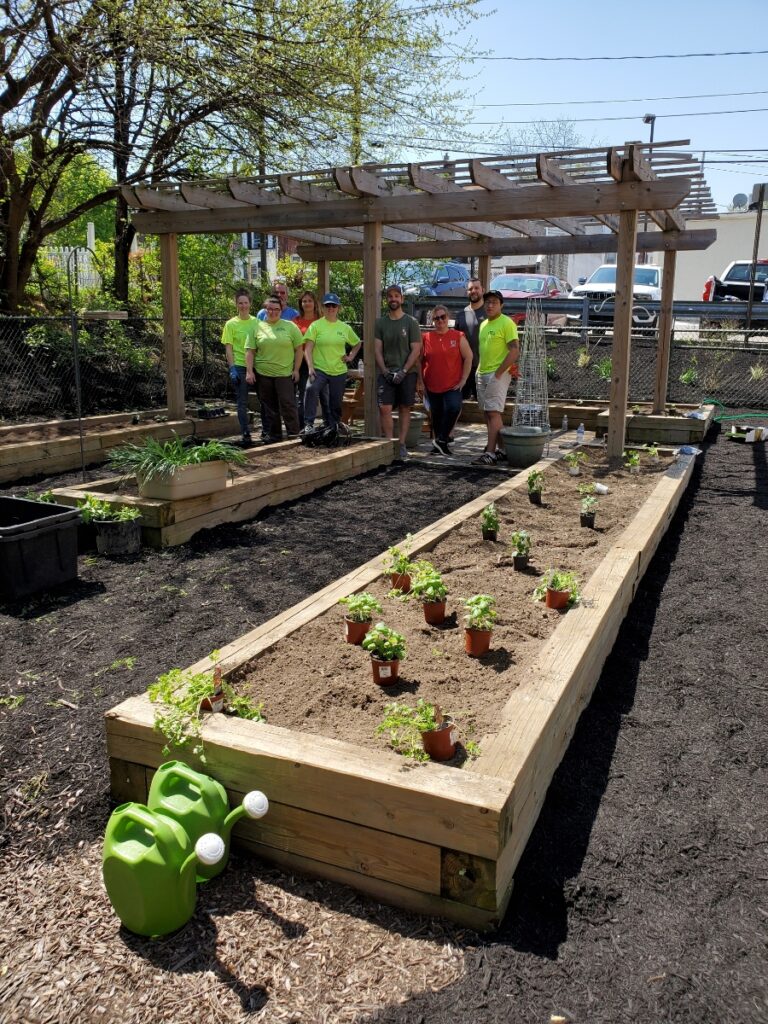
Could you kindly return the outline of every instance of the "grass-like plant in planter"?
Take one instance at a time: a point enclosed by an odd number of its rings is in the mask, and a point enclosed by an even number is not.
[[[529,532],[525,530],[515,530],[510,538],[510,549],[513,557],[514,569],[519,570],[525,569],[528,563],[531,545],[531,537]]]
[[[176,436],[163,442],[149,436],[139,444],[127,444],[114,449],[109,454],[109,464],[119,472],[135,474],[141,495],[162,500],[175,500],[203,495],[225,487],[229,465],[242,465],[248,462],[245,451],[226,442],[211,440],[198,445]]]
[[[386,626],[383,622],[379,622],[369,630],[362,642],[362,646],[371,656],[371,660],[374,682],[380,685],[391,685],[396,682],[399,674],[399,662],[404,659],[406,652],[406,642],[402,634]]]
[[[447,593],[447,589],[440,573],[429,561],[416,562],[416,570],[412,578],[410,595],[422,603],[426,623],[433,625],[438,625],[444,622]]]
[[[529,501],[534,504],[541,505],[541,496],[543,488],[544,475],[543,471],[534,469],[527,474],[527,484]]]
[[[490,646],[491,633],[497,618],[495,597],[485,594],[478,594],[470,597],[465,601],[464,606],[466,610],[465,619],[465,650],[470,656],[478,657],[486,653]]]
[[[411,585],[411,576],[416,564],[411,561],[410,554],[413,541],[412,535],[408,533],[402,547],[394,545],[388,548],[387,553],[383,560],[384,571],[390,575],[392,588],[403,593],[408,593]]]
[[[500,523],[498,512],[494,503],[491,503],[484,508],[481,514],[481,524],[483,540],[496,541]]]
[[[396,702],[385,704],[383,718],[375,730],[377,734],[387,733],[391,747],[402,755],[418,761],[447,760],[455,755],[456,741],[453,718],[443,714],[439,706],[419,698],[415,706]]]
[[[570,571],[560,570],[550,568],[539,580],[533,594],[534,600],[544,600],[548,608],[559,609],[571,607],[578,603],[581,597],[580,584],[576,574]]]
[[[359,645],[368,631],[373,620],[374,614],[382,614],[383,610],[381,604],[374,596],[367,592],[362,592],[340,599],[339,604],[346,606],[345,621],[345,638],[347,643]]]
[[[77,503],[83,524],[94,528],[97,552],[103,555],[125,555],[137,553],[141,547],[140,509],[130,506],[118,506],[86,494],[84,498]]]
[[[263,704],[254,705],[247,697],[237,694],[230,684],[221,681],[220,672],[215,669],[203,672],[191,674],[178,668],[174,668],[161,675],[148,687],[148,695],[151,702],[160,706],[155,716],[154,728],[163,735],[166,741],[162,756],[169,756],[173,747],[182,748],[191,745],[192,752],[205,762],[205,755],[201,734],[204,707],[216,707],[217,690],[224,694],[224,704],[229,713],[238,717],[255,721],[264,721]]]

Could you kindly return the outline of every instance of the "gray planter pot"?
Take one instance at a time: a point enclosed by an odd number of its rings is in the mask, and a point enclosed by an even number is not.
[[[95,521],[96,539],[96,547],[99,554],[110,556],[118,556],[136,554],[141,550],[141,528],[138,520],[131,521]]]
[[[502,428],[500,435],[508,464],[516,468],[526,468],[538,462],[549,439],[550,433],[538,427],[518,426],[507,428]]]
[[[406,446],[411,449],[416,447],[421,437],[422,429],[425,419],[425,414],[412,411],[408,432],[406,438]],[[393,432],[396,439],[399,435],[399,413],[393,412]]]

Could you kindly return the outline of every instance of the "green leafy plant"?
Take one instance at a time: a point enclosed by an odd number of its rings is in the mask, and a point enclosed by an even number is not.
[[[495,598],[485,594],[478,594],[470,597],[463,603],[467,613],[464,617],[467,629],[484,630],[491,630],[498,617]]]
[[[679,375],[679,382],[687,386],[692,386],[696,384],[699,378],[698,369],[698,361],[695,355],[691,358],[690,366]]]
[[[577,488],[579,494],[583,497],[589,495],[595,494],[595,484],[592,482],[586,482],[584,483],[580,483]]]
[[[56,503],[56,499],[53,494],[52,490],[49,489],[38,494],[30,490],[24,494],[24,498],[27,500],[49,503]]]
[[[605,356],[595,364],[594,369],[602,381],[610,381],[612,376],[612,358],[609,356]]]
[[[750,366],[749,370],[751,382],[759,382],[763,380],[766,374],[766,367],[759,363]]]
[[[544,601],[548,589],[569,592],[569,607],[575,605],[581,599],[580,582],[574,572],[550,568],[539,580],[534,590],[534,600]]]
[[[653,445],[648,445],[647,450],[648,457],[652,459],[657,459],[659,456],[659,448]]]
[[[580,368],[586,368],[591,363],[591,356],[587,348],[583,347],[578,349],[577,360],[577,366]]]
[[[383,610],[381,604],[374,596],[367,592],[362,592],[340,599],[339,603],[346,607],[346,618],[354,622],[370,622],[375,614],[382,614]]]
[[[555,358],[551,356],[547,356],[545,359],[545,368],[547,379],[556,379],[557,375],[557,367]]]
[[[410,596],[425,603],[432,602],[443,602],[447,596],[447,590],[440,573],[431,563],[425,562],[412,578]]]
[[[247,462],[247,456],[244,451],[226,442],[211,440],[201,444],[196,444],[176,436],[171,440],[161,441],[149,436],[139,444],[129,444],[113,449],[109,454],[109,464],[119,472],[135,474],[148,481],[157,475],[168,476],[182,466],[194,465],[215,461],[224,461],[231,465],[241,465]]]
[[[569,452],[563,457],[565,462],[569,468],[577,468],[581,462],[587,461],[587,456],[585,452],[579,450],[575,451]]]
[[[587,494],[581,498],[580,507],[581,514],[590,515],[596,513],[598,506],[598,499],[592,495]]]
[[[514,554],[521,556],[525,556],[529,555],[531,546],[531,538],[529,532],[522,530],[515,530],[510,538],[510,547]]]
[[[362,647],[370,653],[373,658],[386,662],[403,660],[406,653],[406,645],[405,638],[398,632],[386,626],[383,622],[379,622],[368,632],[362,642]]]
[[[410,558],[410,552],[413,541],[412,535],[408,533],[402,547],[394,545],[388,548],[387,552],[383,560],[384,571],[391,574],[394,573],[401,575],[410,574],[413,567],[413,563]]]
[[[84,499],[78,501],[77,506],[80,510],[83,523],[88,524],[95,522],[128,522],[138,520],[141,516],[141,510],[132,506],[116,506],[105,500],[101,500],[86,494]]]
[[[135,656],[128,656],[123,658],[119,658],[113,661],[108,667],[108,671],[116,671],[122,669],[132,670],[135,666],[137,660]]]
[[[498,531],[500,524],[499,518],[495,503],[491,503],[483,509],[481,513],[481,524],[483,529],[487,531]]]
[[[640,465],[640,453],[637,451],[628,451],[624,450],[623,455],[625,468],[629,469]]]
[[[22,694],[14,695],[5,696],[0,698],[0,706],[8,708],[10,710],[14,710],[20,707],[24,703],[26,696]]]
[[[444,718],[438,706],[419,698],[416,706],[395,702],[385,704],[383,719],[376,728],[376,734],[388,733],[389,742],[393,749],[407,757],[422,762],[430,760],[421,743],[421,733],[434,730],[440,725]]]
[[[543,491],[543,484],[544,476],[543,471],[534,469],[527,474],[527,483],[528,491],[532,493]]]

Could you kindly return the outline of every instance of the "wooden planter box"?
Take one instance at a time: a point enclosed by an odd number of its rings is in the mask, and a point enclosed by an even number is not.
[[[228,471],[228,464],[220,459],[215,461],[180,467],[170,474],[157,474],[148,479],[141,476],[137,477],[140,496],[167,501],[177,501],[213,493],[226,487]]]
[[[421,913],[443,915],[480,930],[500,922],[511,895],[514,872],[538,816],[550,782],[589,698],[642,576],[680,500],[692,472],[693,457],[682,457],[664,474],[584,588],[584,601],[565,615],[543,647],[526,683],[514,690],[502,712],[498,730],[468,771],[433,763],[405,772],[389,756],[345,742],[215,715],[203,727],[207,759],[205,770],[224,784],[234,802],[255,785],[264,790],[270,798],[270,814],[258,821],[242,821],[234,828],[237,840],[260,856],[287,868],[350,884],[375,898]],[[153,731],[154,710],[145,695],[129,699],[106,714],[106,726],[113,796],[116,801],[145,800],[153,772],[163,762],[161,737]],[[382,574],[379,556],[222,649],[221,663],[228,674],[248,664],[275,643],[335,605],[341,597],[364,589]],[[527,487],[522,473],[414,535],[413,554],[427,551],[456,526],[515,489]],[[211,668],[207,658],[190,667],[195,672]]]
[[[192,497],[160,499],[120,493],[120,477],[55,489],[54,493],[61,504],[74,505],[87,493],[120,506],[128,505],[141,509],[142,542],[146,545],[159,548],[185,543],[200,530],[228,522],[238,522],[253,518],[264,508],[291,500],[333,483],[391,463],[396,452],[392,441],[381,440],[356,444],[346,449],[302,449],[298,440],[251,450],[247,455],[253,471],[227,480],[225,464],[224,485],[213,492]],[[306,458],[286,466],[260,470],[259,463],[263,456],[271,456],[280,450],[306,450]],[[129,483],[135,483],[134,478],[127,478]]]

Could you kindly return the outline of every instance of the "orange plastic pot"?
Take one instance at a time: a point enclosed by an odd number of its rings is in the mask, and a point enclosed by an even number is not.
[[[484,655],[489,649],[492,630],[464,629],[466,653],[473,657],[478,657]]]
[[[399,660],[387,661],[383,661],[375,658],[371,658],[372,669],[374,682],[380,686],[389,686],[397,682],[399,675]]]
[[[424,602],[423,606],[425,621],[431,625],[439,625],[443,623],[445,618],[446,600],[441,601]]]
[[[559,591],[547,588],[545,601],[546,607],[553,609],[560,610],[567,608],[570,600],[570,590]]]
[[[446,717],[438,729],[421,733],[423,748],[432,760],[439,761],[449,760],[455,755],[456,747],[456,735],[452,719]]]
[[[353,620],[345,617],[345,639],[348,644],[360,645],[366,634],[370,628],[372,619],[361,622]]]
[[[403,593],[409,593],[411,586],[411,578],[409,574],[390,573],[391,584],[393,588],[402,592]]]

